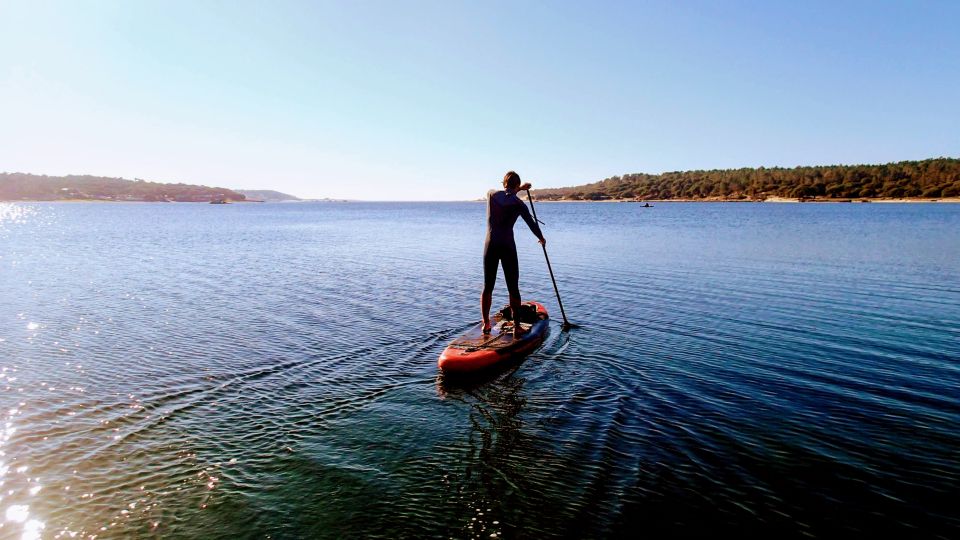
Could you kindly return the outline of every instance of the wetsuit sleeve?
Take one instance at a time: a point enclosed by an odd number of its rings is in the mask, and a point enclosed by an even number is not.
[[[527,224],[530,229],[538,239],[543,240],[543,236],[541,231],[538,225],[531,215],[526,205],[520,200],[520,215],[524,220]]]

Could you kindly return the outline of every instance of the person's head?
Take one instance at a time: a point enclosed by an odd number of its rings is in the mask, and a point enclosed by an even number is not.
[[[516,172],[512,171],[508,171],[505,175],[503,181],[503,185],[505,189],[516,190],[521,184],[521,180],[519,176]]]

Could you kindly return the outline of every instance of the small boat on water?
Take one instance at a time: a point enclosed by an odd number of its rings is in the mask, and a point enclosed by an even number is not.
[[[224,199],[214,199],[209,202],[209,204],[230,204],[230,202]]]

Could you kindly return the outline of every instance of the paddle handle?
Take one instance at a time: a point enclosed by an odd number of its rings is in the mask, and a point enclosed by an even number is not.
[[[541,244],[548,269],[558,302],[565,327],[571,326],[566,317],[558,288],[556,283],[547,251],[545,245]],[[533,215],[534,220],[538,221],[532,196],[528,188],[526,191]]]

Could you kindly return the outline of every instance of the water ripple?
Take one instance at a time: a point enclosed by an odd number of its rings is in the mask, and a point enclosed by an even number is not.
[[[693,536],[731,532],[741,536],[867,536],[882,532],[908,537],[955,537],[960,526],[953,502],[960,476],[955,448],[960,447],[960,274],[960,210],[947,205],[864,208],[786,205],[658,205],[656,212],[638,212],[630,205],[543,205],[552,258],[567,312],[580,329],[563,333],[539,247],[518,230],[523,294],[546,302],[555,316],[550,336],[535,355],[474,380],[447,380],[437,375],[435,358],[448,341],[476,323],[483,207],[476,204],[319,204],[283,205],[0,204],[0,311],[0,473],[4,534],[49,537],[463,537],[467,538]],[[495,302],[507,300],[499,285]]]

